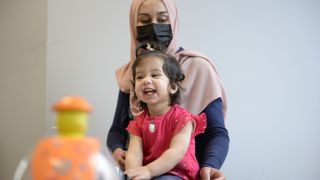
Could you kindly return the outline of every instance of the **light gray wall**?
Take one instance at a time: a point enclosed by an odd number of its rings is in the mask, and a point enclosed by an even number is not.
[[[48,38],[47,61],[47,107],[49,107],[61,97],[67,95],[79,95],[85,97],[94,107],[94,111],[90,117],[90,125],[88,135],[100,138],[104,149],[106,148],[105,143],[106,134],[111,124],[115,109],[118,90],[115,79],[115,69],[124,63],[129,59],[129,46],[128,9],[130,4],[126,1],[82,0],[52,0],[48,2]],[[55,133],[50,128],[55,121],[55,114],[48,108],[47,115],[47,134]]]
[[[283,0],[235,1],[201,1],[201,3],[180,0],[181,40],[186,47],[200,50],[215,60],[226,88],[229,100],[229,108],[226,122],[230,133],[231,142],[229,155],[222,169],[229,179],[253,180],[276,179],[320,179],[320,173],[320,143],[318,139],[320,135],[320,83],[319,79],[320,75],[320,1],[310,0],[299,0],[289,1]]]
[[[320,63],[320,46],[319,1],[314,0],[228,1],[205,0],[201,1],[177,0],[180,12],[180,42],[186,48],[200,51],[214,59],[226,88],[228,95],[229,109],[226,121],[231,140],[229,155],[222,169],[225,173],[228,179],[260,180],[267,179],[320,179],[318,168],[320,164],[320,143],[318,139],[320,132],[319,114],[320,100],[320,84],[318,79]],[[36,0],[25,3],[17,0],[5,1],[1,0],[1,21],[7,22],[1,28],[1,48],[1,160],[1,179],[7,179],[8,175],[21,154],[28,149],[26,143],[32,142],[43,130],[47,136],[55,133],[49,128],[54,124],[55,114],[50,111],[50,106],[62,96],[71,94],[82,95],[96,107],[90,118],[89,135],[97,136],[103,143],[114,113],[118,91],[114,74],[115,69],[126,62],[129,57],[129,42],[128,13],[130,1],[76,0],[48,0],[47,38],[46,105],[42,106],[44,94],[42,89],[44,64],[31,62],[45,51],[32,47],[42,47],[43,21],[36,18],[44,18],[43,14],[32,16],[37,12],[42,12],[46,9]],[[15,129],[19,136],[11,140],[8,137]],[[41,114],[42,110],[46,112],[44,129]],[[31,120],[33,127],[20,119]],[[38,19],[35,26],[31,20]],[[18,113],[14,110],[18,103]],[[25,36],[21,39],[20,34],[32,36]],[[28,134],[19,135],[27,130]],[[30,60],[30,64],[25,62],[26,59]]]
[[[20,161],[28,151],[31,151],[38,138],[44,135],[45,119],[45,97],[46,55],[47,5],[46,1],[40,0],[1,0],[0,3],[0,123],[0,179],[4,180],[8,180],[12,179],[14,171]]]

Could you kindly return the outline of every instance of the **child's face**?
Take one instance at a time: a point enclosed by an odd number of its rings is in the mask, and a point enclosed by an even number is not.
[[[136,68],[135,85],[135,92],[137,97],[142,101],[147,104],[148,108],[156,106],[169,107],[169,92],[173,91],[169,83],[169,79],[163,71],[162,67],[164,62],[161,58],[154,56],[150,56],[142,60]]]

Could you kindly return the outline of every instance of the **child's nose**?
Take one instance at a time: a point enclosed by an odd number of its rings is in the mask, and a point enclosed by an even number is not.
[[[146,85],[151,84],[151,78],[147,77],[145,77],[144,80],[144,84]]]

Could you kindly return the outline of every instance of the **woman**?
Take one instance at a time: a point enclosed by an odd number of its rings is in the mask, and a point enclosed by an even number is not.
[[[204,134],[197,136],[196,141],[196,154],[201,168],[200,173],[201,179],[219,179],[224,179],[224,175],[218,170],[222,165],[227,155],[229,144],[229,138],[227,129],[225,128],[224,119],[226,111],[226,99],[223,87],[217,72],[211,61],[206,57],[196,52],[184,50],[177,45],[178,21],[177,10],[173,0],[133,0],[130,11],[131,45],[131,58],[129,63],[124,65],[116,71],[117,82],[120,88],[117,107],[112,125],[108,134],[107,145],[112,152],[114,157],[121,167],[124,167],[125,153],[128,135],[125,129],[132,118],[131,113],[135,115],[139,113],[140,109],[136,108],[133,99],[130,99],[131,83],[131,66],[135,58],[135,52],[137,47],[146,42],[157,42],[179,61],[185,75],[185,79],[182,83],[183,90],[181,106],[196,115],[205,112],[207,116],[207,128]]]

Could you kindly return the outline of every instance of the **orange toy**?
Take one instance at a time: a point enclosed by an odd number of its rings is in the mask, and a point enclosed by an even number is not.
[[[115,173],[113,164],[107,163],[99,151],[100,147],[99,141],[95,138],[89,138],[84,136],[87,129],[87,114],[93,110],[91,106],[84,98],[77,96],[68,96],[61,99],[59,102],[55,104],[53,108],[58,114],[57,118],[58,136],[45,138],[38,143],[32,156],[31,165],[32,178],[36,180],[80,180],[107,179],[118,179]]]

